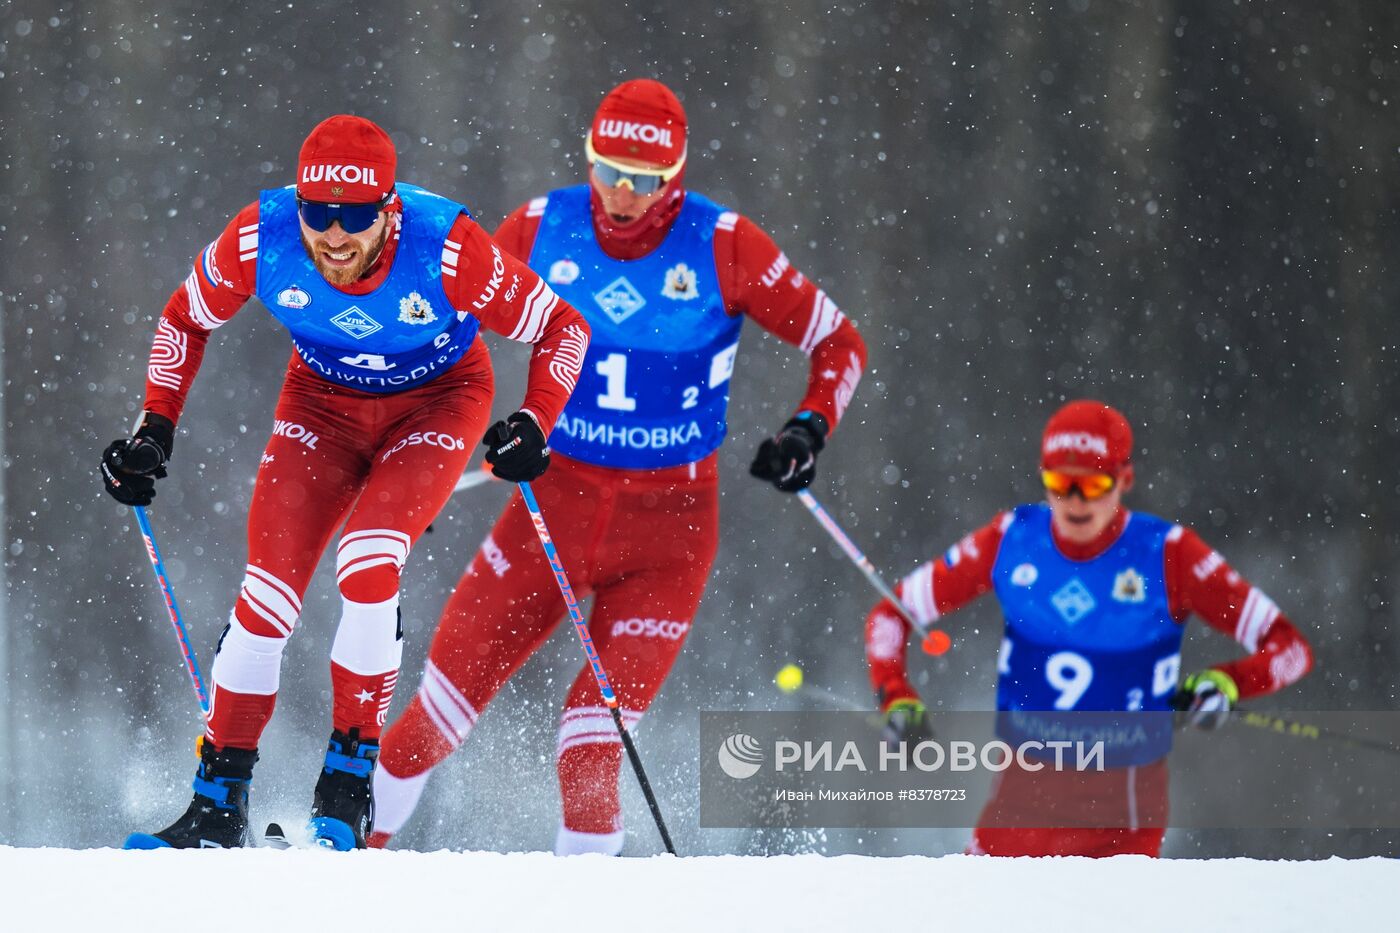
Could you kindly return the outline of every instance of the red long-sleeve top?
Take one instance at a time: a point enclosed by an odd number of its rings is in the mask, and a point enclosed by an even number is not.
[[[1252,585],[1190,529],[1177,525],[1167,537],[1163,561],[1170,616],[1183,625],[1194,613],[1212,628],[1234,638],[1248,653],[1246,657],[1212,666],[1228,674],[1239,688],[1240,699],[1269,694],[1295,683],[1313,667],[1311,645],[1266,594]],[[992,571],[1011,513],[1005,512],[965,537],[937,559],[924,564],[903,579],[895,592],[918,621],[927,626],[993,589]],[[919,696],[908,680],[905,651],[909,626],[886,599],[872,609],[866,621],[865,644],[872,685],[885,706],[897,700]],[[1121,509],[1110,524],[1092,543],[1076,545],[1055,535],[1055,546],[1071,560],[1088,560],[1106,551],[1123,531],[1129,512]]]
[[[519,407],[532,413],[547,436],[567,401],[581,369],[589,332],[587,323],[576,310],[556,296],[527,265],[500,248],[476,222],[463,213],[445,236],[442,285],[454,309],[474,314],[486,328],[534,346],[524,400]],[[159,321],[148,368],[145,409],[177,422],[203,357],[210,333],[232,318],[256,291],[259,206],[256,201],[242,209],[200,256],[183,284],[170,296]],[[366,295],[381,286],[390,271],[398,244],[399,214],[390,212],[391,231],[380,254],[367,274],[353,285],[339,288],[348,295]],[[474,306],[491,278],[496,250],[506,254],[504,281],[515,285],[498,288],[481,309]]]

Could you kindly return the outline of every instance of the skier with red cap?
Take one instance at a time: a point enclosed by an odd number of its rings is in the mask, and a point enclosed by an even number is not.
[[[332,733],[313,799],[311,830],[320,843],[339,849],[363,847],[373,819],[370,781],[403,650],[398,604],[400,575],[413,545],[449,497],[479,438],[498,477],[512,481],[533,480],[549,466],[547,438],[578,378],[589,335],[587,322],[528,267],[497,245],[459,203],[396,180],[396,152],[387,132],[365,118],[337,114],[315,127],[300,150],[295,185],[267,191],[240,212],[202,253],[163,311],[150,355],[144,408],[132,436],[114,441],[104,452],[100,470],[109,493],[125,505],[148,505],[172,458],[175,430],[210,335],[254,296],[290,331],[293,350],[249,507],[247,572],[214,659],[210,700],[190,807],[175,823],[157,832],[132,834],[128,848],[247,846],[249,788],[259,740],[277,698],[281,658],[315,566],[337,528],[342,526],[336,564],[343,611],[331,650]],[[487,428],[494,387],[489,355],[477,332],[483,326],[534,346],[524,400],[516,414]]]
[[[746,317],[809,356],[806,391],[789,422],[760,444],[749,472],[789,493],[812,482],[816,459],[852,397],[865,363],[865,345],[849,320],[751,221],[684,187],[688,127],[681,103],[663,83],[643,79],[627,81],[605,95],[586,138],[589,181],[532,200],[509,215],[496,234],[498,241],[540,273],[588,318],[594,335],[578,386],[550,438],[556,465],[535,487],[575,591],[593,595],[590,635],[618,696],[626,726],[635,726],[657,694],[689,631],[716,553],[718,534],[717,451],[726,433],[726,409],[742,323]],[[404,714],[387,732],[374,791],[379,817],[371,844],[384,844],[409,818],[432,768],[463,743],[489,701],[562,619],[565,607],[525,509],[517,496],[509,503],[449,600],[432,644],[421,687]],[[586,667],[568,690],[555,751],[564,813],[554,847],[558,854],[621,852],[624,834],[618,797],[621,739]]]
[[[918,620],[928,625],[986,593],[995,592],[1006,625],[998,662],[997,711],[1165,711],[1185,707],[1193,725],[1211,729],[1241,700],[1273,693],[1299,681],[1313,666],[1310,645],[1269,597],[1246,581],[1189,528],[1125,508],[1121,500],[1134,484],[1132,429],[1122,414],[1101,402],[1080,399],[1061,407],[1048,422],[1041,442],[1041,478],[1047,501],[1006,511],[900,581],[896,594]],[[1018,762],[1002,773],[976,827],[970,852],[994,855],[1159,855],[1166,811],[1168,727],[1164,745],[1154,746],[1144,760],[1094,773],[1025,769]],[[886,599],[867,617],[865,645],[871,678],[891,740],[920,738],[926,708],[907,676],[905,649],[909,626]],[[1183,625],[1193,613],[1243,646],[1249,655],[1180,678]],[[1033,821],[1051,811],[1064,813],[1071,797],[1078,797],[1091,814],[1087,828],[1037,828]]]

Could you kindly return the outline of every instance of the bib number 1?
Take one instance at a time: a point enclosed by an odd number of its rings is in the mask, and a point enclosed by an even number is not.
[[[597,405],[601,408],[619,411],[635,411],[637,403],[635,398],[627,396],[625,384],[626,380],[627,360],[626,355],[619,353],[613,353],[595,363],[597,373],[606,378],[606,392],[597,396]]]

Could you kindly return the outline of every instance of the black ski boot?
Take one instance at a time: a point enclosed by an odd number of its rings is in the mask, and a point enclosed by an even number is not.
[[[323,769],[316,786],[310,826],[311,835],[318,845],[341,851],[366,848],[366,839],[373,828],[373,805],[371,793],[371,777],[379,752],[379,743],[361,741],[358,729],[351,729],[349,735],[334,730],[330,739]]]
[[[125,849],[188,848],[224,848],[243,847],[249,844],[248,821],[249,790],[253,766],[258,757],[256,750],[228,748],[218,750],[203,737],[199,742],[200,762],[193,782],[194,796],[186,812],[170,826],[155,833],[132,833],[123,845]]]

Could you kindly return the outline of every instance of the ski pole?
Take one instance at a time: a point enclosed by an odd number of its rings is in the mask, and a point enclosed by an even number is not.
[[[672,855],[676,853],[657,801],[633,741],[622,720],[619,704],[594,645],[574,593],[531,488],[529,482],[519,482],[518,486],[558,585],[603,699],[611,714],[667,852]]]
[[[797,494],[800,501],[835,541],[881,596],[890,602],[898,613],[922,636],[922,647],[925,652],[932,655],[941,655],[947,651],[952,641],[944,631],[931,628],[920,622],[884,581],[869,560],[807,489],[800,489]]]
[[[1252,711],[1237,711],[1237,715],[1230,716],[1231,720],[1242,725],[1292,737],[1308,739],[1330,739],[1350,746],[1380,751],[1394,755],[1400,755],[1400,747],[1384,741],[1357,736],[1324,727],[1286,719],[1265,713]]]
[[[162,592],[169,619],[175,631],[202,712],[208,714],[209,702],[197,660],[191,648],[190,641],[155,540],[153,531],[144,506],[137,505],[133,507],[145,544],[146,550]]]

